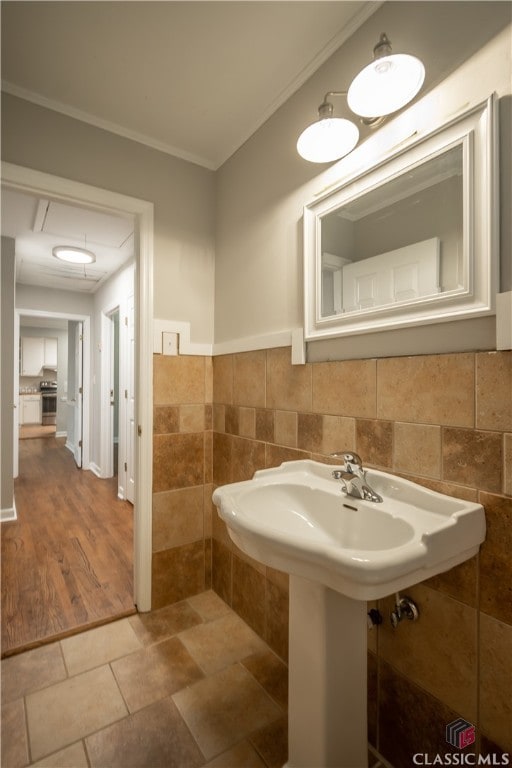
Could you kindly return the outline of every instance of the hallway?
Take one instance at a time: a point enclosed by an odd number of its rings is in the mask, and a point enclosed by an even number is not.
[[[15,481],[15,498],[18,520],[2,523],[1,563],[2,581],[2,657],[135,613],[133,601],[133,509],[130,503],[117,499],[117,479],[100,480],[92,472],[77,470],[71,453],[65,447],[63,438],[46,437],[20,441],[20,475]]]

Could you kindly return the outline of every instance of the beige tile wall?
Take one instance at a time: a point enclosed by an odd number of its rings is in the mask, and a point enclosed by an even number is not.
[[[154,355],[154,365],[153,503],[152,608],[156,609],[198,593],[211,586],[211,515],[212,471],[212,358],[197,356],[171,356]]]
[[[446,724],[460,715],[477,726],[477,748],[487,752],[512,751],[512,463],[512,352],[469,353],[321,363],[292,366],[289,347],[213,358],[213,485],[249,479],[257,469],[275,466],[284,460],[311,457],[323,461],[331,451],[354,448],[368,465],[398,472],[440,492],[480,501],[485,506],[488,530],[480,555],[470,561],[409,590],[421,609],[421,621],[393,630],[387,620],[393,600],[380,600],[378,606],[387,621],[371,637],[369,646],[370,736],[377,749],[397,768],[410,765],[415,751],[448,751],[443,732]],[[249,559],[233,545],[215,510],[213,514],[213,587],[285,660],[287,655],[288,577]]]

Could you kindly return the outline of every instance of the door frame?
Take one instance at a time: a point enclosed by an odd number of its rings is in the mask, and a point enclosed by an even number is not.
[[[19,410],[19,363],[20,323],[21,317],[27,317],[57,319],[83,322],[83,385],[82,408],[82,466],[85,470],[90,468],[90,383],[91,361],[91,318],[87,315],[81,315],[23,308],[15,308],[14,337],[14,387],[16,410]],[[15,419],[14,428],[14,476],[17,477],[18,459],[19,420]]]
[[[111,392],[110,387],[113,377],[113,354],[114,350],[113,335],[113,322],[112,318],[116,311],[120,312],[120,304],[118,300],[113,306],[101,309],[101,370],[100,374],[101,380],[100,400],[101,420],[100,449],[100,477],[109,478],[113,476],[113,414],[111,404]],[[120,393],[114,393],[115,397]]]
[[[134,599],[139,611],[149,611],[151,607],[152,515],[152,477],[153,325],[153,261],[154,239],[154,205],[150,202],[79,182],[10,163],[2,162],[2,186],[17,191],[43,196],[76,205],[84,205],[112,213],[128,213],[134,216],[136,225],[135,286],[137,348],[136,363],[136,389],[137,433],[136,480],[134,514]]]
[[[110,392],[113,380],[114,356],[114,330],[113,317],[117,312],[119,316],[119,346],[118,350],[119,382],[118,391],[113,394],[118,400],[119,421],[118,466],[118,498],[126,499],[124,471],[121,466],[121,456],[125,457],[126,451],[126,426],[124,422],[124,413],[125,409],[121,393],[126,386],[126,362],[124,325],[121,321],[123,307],[122,302],[118,301],[112,305],[101,310],[101,401],[100,405],[101,411],[100,460],[100,477],[107,478],[112,477],[114,473],[114,467],[113,446],[114,442],[113,427],[113,415]]]
[[[84,424],[85,424],[83,403],[84,397],[84,382],[86,379],[84,367],[84,353],[85,325],[83,321],[78,321],[74,328],[74,343],[73,347],[74,359],[74,396],[71,401],[75,403],[73,407],[73,452],[75,463],[79,469],[87,468],[87,464],[84,468]],[[68,351],[70,345],[68,337]],[[69,356],[68,358],[68,372],[69,370]]]

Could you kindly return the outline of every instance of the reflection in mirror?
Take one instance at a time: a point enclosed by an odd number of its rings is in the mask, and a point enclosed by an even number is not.
[[[363,311],[375,307],[405,303],[442,293],[461,290],[463,283],[464,256],[463,249],[463,146],[459,144],[420,164],[328,213],[321,218],[321,318]]]

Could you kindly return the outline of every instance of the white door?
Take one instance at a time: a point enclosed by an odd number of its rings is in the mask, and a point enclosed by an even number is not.
[[[393,304],[439,293],[440,242],[437,237],[427,240],[346,265],[343,269],[343,307],[346,312]]]
[[[110,337],[108,347],[110,351],[110,367],[109,390],[110,415],[108,429],[110,441],[109,456],[109,472],[108,476],[118,475],[118,462],[115,458],[116,444],[118,451],[121,447],[121,442],[119,432],[119,377],[121,358],[120,360],[119,339],[119,307],[109,315],[109,333]]]
[[[13,428],[13,478],[16,479],[19,474],[19,428],[21,417],[20,411],[21,403],[21,399],[19,395],[20,384],[19,380],[21,365],[20,342],[20,321],[19,314],[15,312],[14,335],[14,403]]]
[[[77,467],[82,468],[82,450],[83,428],[82,408],[83,392],[83,322],[80,321],[76,323],[75,332],[75,390],[73,394],[74,420],[74,456]]]
[[[135,448],[136,444],[135,407],[135,321],[134,296],[132,293],[127,300],[128,331],[127,336],[127,347],[128,351],[127,358],[127,405],[126,414],[127,418],[126,441],[127,446],[126,455],[126,496],[127,500],[134,504],[135,498],[135,471],[136,463]]]

